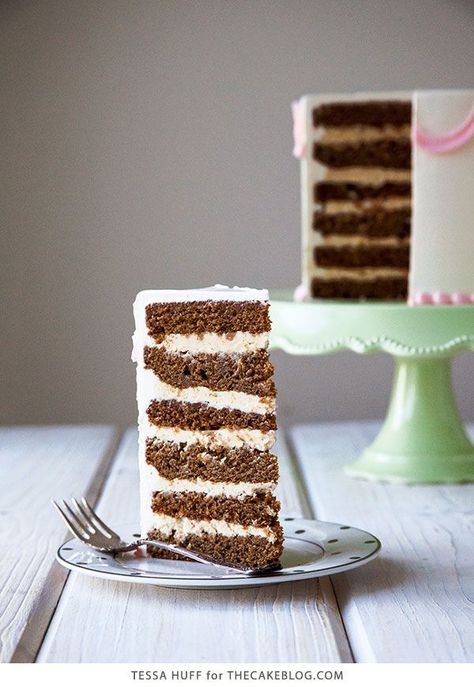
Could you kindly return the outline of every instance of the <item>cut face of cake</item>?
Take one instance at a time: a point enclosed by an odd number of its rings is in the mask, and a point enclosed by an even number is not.
[[[389,94],[360,95],[354,96],[304,97],[297,105],[303,116],[306,141],[303,169],[303,225],[304,279],[309,293],[316,298],[350,298],[399,299],[407,297],[411,212],[411,102],[408,96]]]
[[[295,154],[301,161],[303,283],[297,294],[316,298],[408,300],[413,304],[474,302],[474,195],[471,190],[474,173],[474,91],[470,90],[428,91],[310,95],[293,103]]]
[[[273,369],[267,349],[270,324],[267,291],[216,286],[186,291],[145,291],[138,294],[134,305],[135,327],[133,358],[137,364],[137,395],[139,418],[139,455],[141,494],[141,524],[143,536],[177,544],[210,555],[223,562],[244,567],[258,567],[277,562],[282,552],[283,534],[278,519],[279,503],[273,494],[278,478],[278,461],[270,451],[274,443],[276,426]],[[149,548],[152,555],[174,557],[155,548]]]

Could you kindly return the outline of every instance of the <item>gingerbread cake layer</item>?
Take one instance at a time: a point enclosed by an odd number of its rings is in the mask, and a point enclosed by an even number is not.
[[[403,182],[399,183],[395,182],[387,182],[377,185],[362,183],[338,182],[320,182],[315,185],[315,201],[322,203],[329,200],[358,200],[370,198],[387,198],[392,196],[401,197],[411,197],[411,183]]]
[[[174,543],[195,552],[209,555],[223,563],[231,561],[235,564],[245,568],[261,567],[277,562],[281,556],[283,545],[283,533],[280,525],[275,525],[275,537],[273,541],[255,535],[242,536],[236,535],[231,537],[218,534],[211,534],[205,533],[198,535],[188,535],[183,538],[177,538],[172,535],[163,535],[161,530],[154,529],[148,532],[148,538],[153,539],[158,538],[166,543]],[[182,556],[168,552],[152,547],[148,547],[148,551],[152,556],[166,559],[181,560]]]
[[[378,267],[408,267],[409,263],[409,245],[390,246],[382,245],[374,245],[354,246],[350,244],[345,245],[343,244],[339,246],[323,245],[318,246],[314,249],[315,253],[315,260],[320,267],[369,267],[373,266]]]
[[[162,347],[154,347],[144,346],[144,363],[146,369],[150,369],[164,382],[177,388],[204,387],[218,391],[235,391],[265,397],[274,397],[276,393],[273,378],[273,368],[267,351],[261,350],[252,353],[236,354],[231,355],[223,353],[195,353],[191,355],[184,353],[170,353]]]
[[[390,100],[375,100],[371,101],[359,102],[354,101],[331,103],[324,103],[313,109],[313,126],[343,126],[359,124],[376,127],[382,127],[388,124],[396,126],[400,126],[411,123],[412,109],[410,101]]]
[[[374,142],[351,144],[346,143],[334,144],[328,144],[321,142],[314,142],[313,155],[315,159],[330,167],[345,167],[349,166],[370,167],[385,167],[399,169],[411,169],[411,140],[388,139]]]
[[[315,211],[313,218],[313,228],[323,235],[333,234],[348,235],[355,235],[365,237],[386,237],[393,236],[404,238],[410,236],[411,218],[411,209],[386,210],[375,208],[361,213],[345,213],[329,215],[320,210]]]
[[[150,422],[159,427],[173,427],[188,430],[207,431],[225,428],[230,430],[239,428],[260,430],[266,432],[276,429],[276,420],[274,414],[247,413],[235,408],[217,408],[204,403],[182,403],[176,400],[153,400],[146,411]]]
[[[234,523],[244,526],[261,527],[273,527],[277,522],[277,517],[280,506],[278,501],[271,493],[267,492],[241,498],[233,498],[225,496],[210,496],[206,494],[195,492],[158,492],[153,495],[152,504],[152,509],[155,514],[170,516],[177,519],[187,518],[191,520],[206,521],[224,521],[228,523]]]
[[[278,464],[276,456],[266,451],[259,451],[248,447],[232,448],[216,445],[211,447],[198,443],[184,445],[173,442],[161,442],[157,440],[148,439],[146,443],[146,460],[147,464],[154,467],[160,476],[170,480],[174,479],[189,480],[198,479],[217,483],[221,482],[238,483],[276,483],[278,479]]]
[[[401,300],[406,298],[408,283],[408,273],[406,277],[400,277],[356,279],[352,279],[341,277],[333,279],[327,278],[314,278],[311,284],[311,293],[314,298],[345,299],[368,299],[381,300],[385,299],[394,300]]]
[[[250,332],[255,334],[266,332],[270,329],[270,322],[267,303],[256,301],[239,302],[233,301],[210,301],[151,303],[146,308],[146,323],[149,335],[159,344],[169,334],[190,334],[197,335],[209,332],[232,335],[232,333],[241,331]]]

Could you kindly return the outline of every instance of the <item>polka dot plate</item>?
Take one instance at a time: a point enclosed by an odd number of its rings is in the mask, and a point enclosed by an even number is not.
[[[376,557],[382,547],[379,540],[370,533],[350,526],[307,519],[282,517],[285,536],[284,551],[281,561],[282,569],[257,577],[248,577],[244,574],[232,571],[226,572],[214,566],[195,562],[175,561],[148,557],[140,552],[115,555],[101,553],[76,539],[67,540],[57,551],[57,560],[65,567],[97,578],[176,588],[233,588],[268,585],[313,578],[349,571],[366,563]],[[139,537],[137,527],[124,526],[116,528],[127,541]]]

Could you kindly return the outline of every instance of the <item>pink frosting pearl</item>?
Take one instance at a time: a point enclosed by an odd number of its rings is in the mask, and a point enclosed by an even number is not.
[[[432,304],[433,301],[431,295],[427,293],[423,292],[416,292],[412,299],[411,299],[413,303],[417,305],[421,305]]]
[[[471,298],[469,294],[465,293],[456,292],[452,294],[451,298],[453,303],[456,304],[466,304],[471,302]]]
[[[294,294],[294,300],[298,302],[302,302],[308,299],[309,295],[307,288],[302,284],[301,284],[295,289]]]
[[[432,294],[424,292],[418,292],[411,296],[410,295],[409,303],[413,305],[440,304],[440,305],[451,304],[463,304],[474,303],[474,293],[470,294],[461,292],[455,292],[451,294],[439,291]]]
[[[451,299],[450,295],[444,292],[443,292],[438,291],[433,294],[433,302],[436,304],[447,304],[451,303]]]

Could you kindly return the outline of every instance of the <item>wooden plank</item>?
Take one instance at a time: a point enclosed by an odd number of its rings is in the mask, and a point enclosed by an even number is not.
[[[72,572],[38,657],[39,662],[174,662],[309,661],[324,662],[350,660],[350,655],[330,583],[314,581],[252,589],[212,591],[200,590],[176,590],[98,580]],[[138,499],[136,455],[136,434],[133,429],[125,437],[100,503],[100,512],[106,521],[120,529],[120,523],[138,521]],[[304,514],[285,444],[279,443],[282,472],[282,488],[280,492],[287,513],[296,517]],[[95,628],[85,633],[82,628]]]
[[[473,503],[474,485],[433,486],[429,485],[407,486],[375,483],[349,478],[343,472],[343,465],[359,455],[375,436],[380,425],[374,422],[298,426],[292,432],[293,444],[308,491],[311,503],[319,519],[340,522],[366,529],[382,539],[383,550],[380,558],[357,570],[332,577],[335,591],[355,660],[361,662],[469,662],[474,660],[474,558],[472,546],[474,531]]]
[[[34,660],[66,580],[67,572],[54,562],[55,550],[65,538],[66,529],[50,504],[50,497],[68,497],[88,492],[92,497],[91,484],[97,486],[111,456],[114,434],[113,428],[103,426],[21,427],[0,429],[0,473],[1,495],[0,520],[0,545],[2,553],[0,565],[0,661],[29,662]]]

